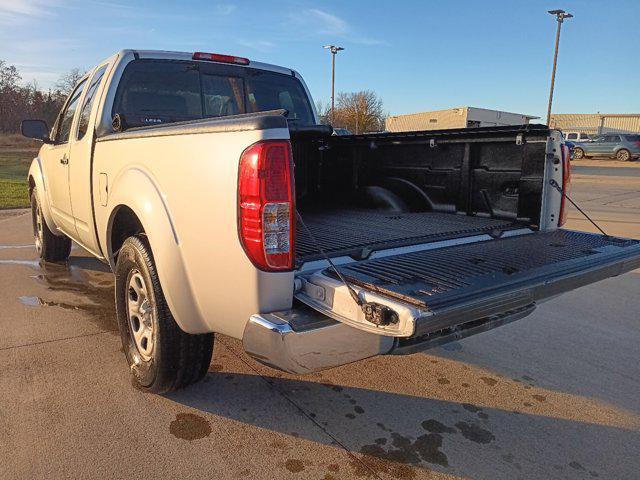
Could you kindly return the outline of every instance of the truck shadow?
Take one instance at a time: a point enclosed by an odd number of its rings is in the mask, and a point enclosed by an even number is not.
[[[385,476],[408,478],[427,476],[432,471],[472,478],[635,478],[639,465],[636,452],[640,450],[639,417],[586,398],[593,395],[593,389],[561,385],[570,396],[553,390],[553,383],[536,382],[536,390],[528,405],[519,397],[532,379],[524,378],[482,398],[472,393],[447,393],[448,385],[435,386],[429,396],[395,386],[394,373],[401,364],[416,372],[414,362],[400,358],[375,360],[377,388],[331,383],[326,378],[345,378],[342,383],[356,382],[358,376],[372,377],[367,361],[335,370],[340,372],[294,378],[258,367],[255,374],[237,373],[248,369],[231,367],[231,350],[224,341],[222,359],[215,357],[209,373],[201,383],[165,397],[185,407],[187,435],[181,436],[175,425],[170,433],[187,440],[215,434],[215,423],[204,418],[220,417],[253,427],[287,435],[291,441],[275,440],[267,445],[254,446],[256,456],[285,452],[292,460],[305,460],[305,453],[293,445],[301,440],[345,449],[352,457],[349,472],[332,473],[334,478]],[[89,318],[107,327],[106,321],[114,319],[112,278],[106,265],[84,256],[72,255],[67,266],[32,266],[39,270],[34,277],[50,295],[61,293],[77,297],[69,308],[82,309],[91,314]],[[484,365],[488,370],[513,375],[497,352],[504,352],[504,344],[521,345],[523,336],[532,341],[531,332],[514,332],[502,339],[502,347],[492,342],[490,333],[479,337],[487,346],[485,351],[467,347],[474,339],[464,340],[462,351],[441,351],[442,362]],[[602,399],[620,405],[613,392]],[[66,306],[48,297],[43,305]],[[327,467],[334,465],[336,459],[326,458]],[[590,402],[590,411],[581,411],[585,402]],[[621,294],[626,295],[624,285],[619,285]],[[208,415],[193,415],[198,410]],[[195,430],[188,423],[197,422]],[[538,321],[536,329],[544,330]],[[523,367],[520,361],[513,369]],[[423,375],[434,375],[426,369]],[[573,408],[575,415],[566,413]]]
[[[487,370],[530,386],[562,392],[581,397],[594,398],[640,415],[639,380],[637,360],[637,348],[640,338],[637,322],[640,299],[637,294],[640,289],[640,269],[565,294],[558,298],[543,304],[529,317],[499,329],[431,350],[429,354],[448,362],[458,362],[479,370]],[[519,359],[514,362],[505,361],[505,358]]]
[[[639,424],[624,426],[624,420],[613,421],[605,415],[600,419],[561,418],[514,409],[490,408],[467,403],[297,379],[221,372],[209,372],[204,381],[186,390],[166,395],[172,401],[210,414],[293,437],[346,449],[352,455],[351,472],[345,472],[344,478],[389,475],[394,478],[412,478],[426,476],[432,471],[474,478],[632,478],[638,467],[621,460],[633,458],[640,447]],[[287,452],[291,458],[304,460],[304,453],[296,450],[287,442],[275,441],[268,445],[255,446],[257,456],[276,450]]]

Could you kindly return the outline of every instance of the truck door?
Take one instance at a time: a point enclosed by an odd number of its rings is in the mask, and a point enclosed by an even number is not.
[[[82,98],[82,105],[79,109],[78,119],[70,137],[68,154],[69,162],[68,166],[69,174],[69,192],[78,240],[86,248],[90,250],[95,254],[99,254],[100,250],[93,226],[93,220],[91,186],[91,165],[94,124],[103,82],[108,65],[107,63],[96,68],[89,78],[89,83],[85,94]]]
[[[72,92],[59,115],[54,134],[54,144],[43,154],[48,184],[46,186],[52,213],[58,226],[68,234],[75,237],[76,233],[69,191],[69,140],[76,115],[78,104],[86,83],[86,79],[80,82]]]

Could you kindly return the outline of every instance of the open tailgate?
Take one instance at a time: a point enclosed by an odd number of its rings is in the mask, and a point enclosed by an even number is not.
[[[591,283],[627,272],[640,267],[640,241],[566,230],[547,231],[437,248],[424,247],[407,253],[385,256],[344,264],[337,267],[364,301],[384,305],[398,312],[398,322],[387,325],[377,325],[371,322],[349,295],[348,291],[331,268],[301,276],[302,287],[296,295],[298,299],[330,317],[364,330],[403,338],[404,343],[413,339],[426,339],[431,335],[464,330],[465,326],[481,331],[489,329],[482,322],[496,326],[505,323],[505,318],[518,319],[533,311],[537,302]]]

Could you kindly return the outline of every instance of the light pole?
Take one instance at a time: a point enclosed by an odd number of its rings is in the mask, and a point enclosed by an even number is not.
[[[334,98],[335,76],[335,57],[338,52],[345,49],[342,47],[331,45],[326,45],[322,48],[328,49],[332,56],[332,68],[331,91],[331,123],[333,127],[334,121]]]
[[[554,88],[556,68],[560,35],[561,27],[564,19],[572,18],[574,16],[572,14],[568,13],[560,9],[548,11],[549,14],[556,16],[557,24],[557,31],[555,43],[555,49],[552,73],[551,83],[548,106],[547,119],[547,125],[549,125],[550,121],[551,112]]]

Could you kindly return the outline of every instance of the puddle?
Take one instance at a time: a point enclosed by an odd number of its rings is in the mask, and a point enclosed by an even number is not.
[[[43,301],[40,297],[30,296],[21,296],[20,295],[19,300],[22,304],[26,306],[33,307],[41,306],[43,305]]]
[[[297,473],[301,472],[305,469],[304,465],[302,461],[297,459],[289,459],[285,462],[285,466],[288,471],[292,473]]]
[[[29,260],[7,260],[4,259],[0,260],[0,265],[4,264],[9,265],[23,265],[38,269],[40,268],[40,265],[39,261]]]
[[[496,439],[492,432],[481,427],[476,424],[460,421],[455,424],[465,438],[474,442],[482,444],[486,444],[491,442]]]
[[[0,264],[6,264],[25,265],[33,268],[37,273],[31,277],[53,295],[28,296],[26,295],[18,297],[19,302],[30,308],[49,307],[57,307],[65,310],[80,311],[88,314],[87,318],[102,329],[117,333],[117,325],[114,296],[113,275],[108,273],[108,268],[96,260],[83,257],[71,257],[68,264],[51,264],[34,261],[8,260],[0,260]]]
[[[172,421],[169,428],[171,434],[180,439],[191,441],[207,437],[211,434],[212,431],[210,423],[203,417],[189,413],[178,413],[175,420]]]

